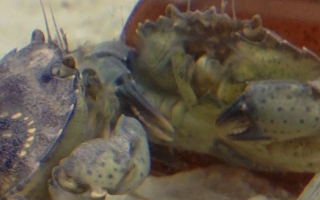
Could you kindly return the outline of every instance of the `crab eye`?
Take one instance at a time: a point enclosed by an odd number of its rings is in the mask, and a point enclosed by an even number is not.
[[[69,77],[75,74],[77,70],[75,66],[75,62],[73,57],[69,56],[68,56],[64,58],[62,58],[64,59],[60,62],[53,64],[51,68],[51,75],[54,76],[62,78]]]
[[[76,64],[74,58],[71,56],[66,56],[65,58],[64,56],[62,63],[66,66],[70,68],[75,69],[76,67],[75,68]]]

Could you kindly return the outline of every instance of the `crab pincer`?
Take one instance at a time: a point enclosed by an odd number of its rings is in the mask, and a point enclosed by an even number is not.
[[[301,83],[297,81],[283,80],[277,81],[259,81],[249,83],[243,94],[230,105],[221,112],[217,118],[216,124],[220,126],[229,125],[230,130],[228,135],[231,139],[242,140],[269,140],[282,141],[295,139],[305,137],[311,137],[317,135],[320,129],[319,120],[320,115],[319,84],[319,80],[311,81],[307,83]]]

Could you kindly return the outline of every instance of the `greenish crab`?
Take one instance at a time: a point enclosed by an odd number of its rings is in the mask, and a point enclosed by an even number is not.
[[[145,131],[154,135],[149,135],[151,142],[216,156],[224,160],[253,169],[272,171],[319,172],[317,129],[317,101],[319,85],[317,79],[320,75],[319,58],[305,48],[299,49],[262,26],[262,18],[257,15],[250,20],[240,20],[230,17],[222,11],[218,13],[214,7],[204,12],[181,12],[172,5],[167,5],[166,16],[162,16],[155,22],[147,21],[137,29],[139,44],[136,49],[129,48],[121,41],[101,43],[100,45],[81,46],[67,57],[60,47],[51,42],[45,43],[42,32],[35,31],[30,44],[18,52],[14,51],[5,56],[0,63],[2,93],[0,107],[1,143],[4,147],[0,158],[5,164],[0,171],[1,199],[48,198],[59,199],[61,194],[68,198],[83,199],[103,198],[108,194],[123,194],[131,191],[141,183],[149,172],[149,157]],[[301,198],[309,199],[310,192],[306,192]],[[5,89],[11,85],[16,86],[11,90]],[[49,179],[49,192],[46,184]],[[312,184],[307,189],[314,189]],[[23,67],[27,64],[29,70]]]
[[[319,105],[317,100],[319,88],[318,78],[320,74],[320,62],[317,56],[305,48],[299,49],[262,26],[262,18],[258,15],[253,16],[251,20],[239,20],[231,18],[225,13],[218,13],[214,7],[202,12],[181,12],[172,5],[167,5],[166,15],[159,17],[156,22],[148,21],[140,25],[137,31],[138,43],[137,51],[131,53],[129,67],[137,84],[147,99],[167,117],[175,129],[172,142],[165,144],[202,153],[212,154],[226,160],[254,169],[279,171],[283,170],[305,172],[317,172],[320,168],[320,161],[317,157],[318,147],[317,133],[319,129],[318,120]],[[163,143],[162,141],[152,138],[153,142]]]
[[[136,51],[131,52],[129,67],[137,84],[150,103],[159,109],[163,115],[167,117],[175,129],[172,142],[167,143],[150,136],[151,142],[199,153],[210,154],[226,161],[252,169],[265,171],[320,172],[319,145],[319,122],[320,62],[319,57],[305,47],[301,49],[293,45],[262,25],[263,19],[258,15],[253,16],[250,20],[241,20],[228,16],[224,11],[223,2],[220,14],[214,6],[204,11],[190,11],[182,12],[173,5],[168,5],[164,16],[160,16],[155,22],[149,20],[140,24],[137,30],[137,42]],[[318,199],[314,196],[310,197],[310,191],[299,197],[303,199]]]

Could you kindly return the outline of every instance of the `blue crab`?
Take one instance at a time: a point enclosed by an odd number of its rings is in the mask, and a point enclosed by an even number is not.
[[[1,148],[0,153],[0,200],[27,199],[104,199],[107,194],[121,194],[130,193],[143,182],[150,170],[150,159],[147,140],[144,125],[150,132],[166,139],[170,139],[163,131],[172,132],[172,127],[160,113],[148,103],[138,91],[128,69],[122,67],[127,57],[116,58],[114,55],[105,66],[118,67],[110,80],[100,80],[89,67],[78,68],[73,57],[69,55],[65,35],[57,41],[52,40],[47,26],[48,36],[47,43],[42,31],[36,30],[32,33],[31,42],[25,47],[18,51],[14,49],[4,56],[0,62],[0,144]],[[147,123],[146,117],[153,123]],[[91,54],[92,60],[97,55]],[[100,81],[108,81],[107,85]]]

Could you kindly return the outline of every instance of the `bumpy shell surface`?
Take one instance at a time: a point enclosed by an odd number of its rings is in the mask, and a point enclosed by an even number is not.
[[[243,142],[230,139],[224,135],[227,131],[212,123],[217,117],[223,107],[233,101],[245,88],[248,81],[292,79],[304,83],[309,80],[315,79],[320,76],[319,63],[320,58],[306,48],[301,49],[291,44],[276,34],[262,26],[262,18],[258,15],[253,16],[250,20],[236,20],[212,7],[206,11],[184,12],[179,11],[175,6],[167,5],[165,16],[161,16],[154,22],[148,20],[137,28],[138,56],[132,57],[133,61],[131,67],[133,76],[148,100],[162,112],[172,123],[176,131],[173,142],[167,144],[183,149],[214,155],[232,162],[237,158],[239,162],[248,167],[262,170],[289,171],[318,171],[315,166],[309,167],[304,156],[298,159],[293,153],[300,139],[293,142],[274,143],[273,141],[253,141]],[[235,156],[231,153],[227,153],[221,144],[221,140],[228,145],[227,149],[239,152],[242,156]],[[260,152],[259,148],[265,148],[268,144],[273,151],[268,150]],[[256,160],[255,163],[264,163],[259,167],[248,159]],[[282,164],[284,159],[274,160],[283,157],[287,158],[286,164]],[[288,146],[288,152],[281,149]],[[181,63],[185,64],[186,68],[180,67]],[[288,158],[288,153],[292,153],[292,157]],[[152,79],[148,77],[162,77]],[[153,49],[151,54],[149,49]]]
[[[41,164],[49,154],[62,135],[72,115],[77,99],[77,94],[76,83],[78,79],[75,75],[65,78],[59,78],[52,75],[52,68],[62,63],[62,52],[54,43],[45,43],[40,40],[35,40],[19,51],[14,50],[7,54],[0,62],[0,160],[1,164],[0,169],[0,193],[1,199],[6,199],[12,194],[24,189],[26,185],[37,170],[41,169]]]
[[[141,18],[145,13],[146,7],[138,12],[141,7],[133,12],[136,18],[126,25],[123,33],[123,37],[129,45],[135,46],[138,50],[138,57],[133,57],[140,63],[132,66],[135,80],[141,87],[148,99],[168,117],[176,129],[175,143],[165,144],[164,147],[170,145],[182,149],[200,153],[211,154],[231,162],[235,161],[235,158],[240,158],[237,162],[256,169],[269,170],[304,171],[319,171],[309,167],[307,162],[312,160],[303,156],[299,159],[293,155],[294,150],[299,141],[279,143],[275,145],[272,141],[258,141],[244,142],[232,140],[226,137],[220,144],[224,131],[212,123],[225,104],[220,107],[204,98],[202,88],[207,73],[200,74],[199,79],[193,78],[197,75],[189,77],[191,69],[198,69],[192,61],[190,65],[182,76],[187,84],[182,82],[184,86],[191,86],[196,95],[198,104],[193,105],[191,109],[186,108],[184,99],[182,100],[180,93],[186,91],[178,88],[174,78],[172,59],[172,49],[177,48],[185,50],[186,55],[199,60],[204,54],[218,61],[212,65],[214,69],[227,69],[220,74],[218,72],[218,87],[210,82],[211,89],[203,91],[214,91],[213,96],[223,97],[224,102],[229,103],[244,90],[247,81],[258,80],[267,80],[292,79],[304,82],[315,79],[319,76],[319,57],[305,48],[298,48],[279,36],[284,35],[286,39],[291,39],[285,34],[278,35],[271,30],[279,31],[265,23],[265,15],[249,15],[250,17],[240,17],[236,20],[212,7],[205,11],[203,7],[197,7],[202,11],[188,12],[183,12],[186,8],[178,10],[173,7],[162,5],[163,16],[156,15],[152,18]],[[168,156],[163,156],[163,147],[151,144],[151,153],[162,164],[179,168],[177,154],[167,153],[173,158],[168,163]],[[233,156],[235,151],[226,152],[229,148],[240,152],[243,156]],[[288,28],[287,21],[282,21],[281,25],[282,29]],[[310,155],[311,148],[306,148],[306,155]],[[298,20],[292,20],[289,24],[296,24]],[[302,45],[313,46],[304,41]],[[252,160],[256,160],[255,164],[264,164],[259,166],[253,164]],[[214,3],[210,0],[210,5],[220,5]],[[315,139],[313,145],[307,144],[316,148]],[[305,21],[303,28],[308,29]],[[287,159],[285,166],[282,158]],[[281,21],[270,18],[269,21]],[[223,143],[224,142],[228,143],[227,149]],[[241,2],[242,5],[253,5]],[[307,140],[300,140],[301,144]],[[260,10],[254,13],[261,14]],[[136,34],[132,34],[134,29]],[[277,161],[273,160],[281,158]]]

